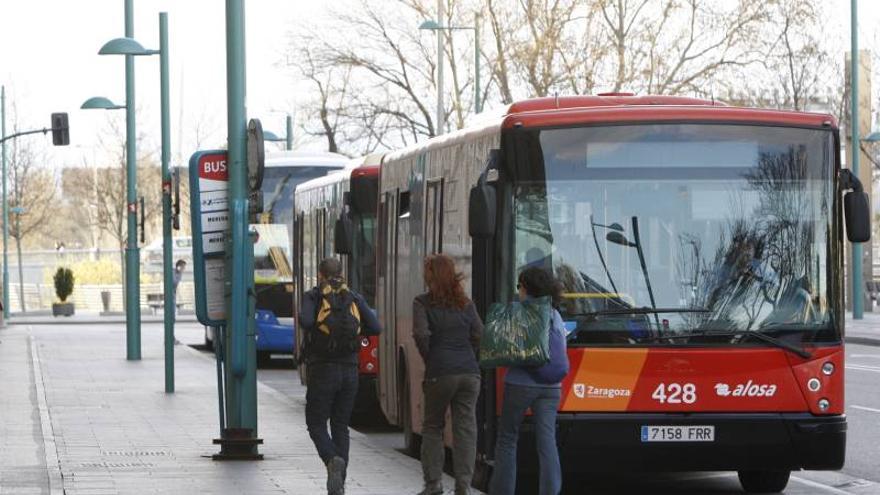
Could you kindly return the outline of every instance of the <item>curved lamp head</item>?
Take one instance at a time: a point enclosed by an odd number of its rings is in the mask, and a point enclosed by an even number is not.
[[[115,105],[112,101],[105,97],[98,96],[90,98],[83,103],[80,108],[83,109],[105,109],[103,110],[121,109],[125,108],[125,105]]]
[[[286,138],[279,137],[279,136],[272,132],[264,129],[263,133],[264,141],[275,142],[279,142],[286,141]]]
[[[420,30],[436,30],[441,29],[441,27],[436,21],[432,20],[425,20],[419,27]]]
[[[872,143],[880,141],[880,132],[876,131],[871,133],[867,136],[860,141]]]
[[[146,49],[138,42],[131,38],[122,37],[111,40],[104,44],[98,52],[99,55],[146,55],[152,53]]]

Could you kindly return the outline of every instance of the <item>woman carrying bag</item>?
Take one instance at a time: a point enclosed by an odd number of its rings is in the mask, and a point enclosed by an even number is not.
[[[445,452],[443,438],[446,411],[451,408],[453,439],[453,458],[455,481],[455,495],[468,495],[475,466],[477,432],[476,425],[476,403],[480,389],[480,371],[477,358],[483,326],[472,301],[467,298],[461,283],[463,276],[456,272],[453,260],[444,254],[429,255],[424,262],[424,277],[428,292],[416,297],[413,303],[413,337],[426,366],[423,385],[424,400],[421,457],[425,486],[419,495],[441,495],[444,491],[441,483]]]
[[[554,308],[551,312],[549,327],[549,362],[539,367],[509,367],[505,379],[502,412],[499,420],[495,451],[496,461],[489,491],[490,495],[513,495],[516,488],[517,445],[520,426],[527,410],[531,408],[535,425],[536,444],[539,463],[539,495],[559,495],[562,485],[562,475],[556,439],[556,416],[561,397],[561,381],[567,374],[569,369],[563,321],[558,311]],[[517,286],[520,301],[549,296],[558,304],[561,288],[550,272],[538,267],[529,267],[520,273]]]

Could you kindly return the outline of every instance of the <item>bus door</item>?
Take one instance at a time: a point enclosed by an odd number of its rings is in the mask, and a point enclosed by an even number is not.
[[[383,331],[380,335],[379,356],[380,403],[387,419],[393,424],[399,424],[398,411],[398,390],[396,318],[397,252],[397,226],[399,190],[382,194],[379,207],[380,225],[382,229],[380,233],[382,246],[380,263],[381,289],[381,297],[380,316],[383,316]]]
[[[426,208],[424,226],[425,224],[424,241],[424,251],[426,255],[442,252],[443,202],[444,178],[429,180],[426,185],[426,197],[425,202]]]

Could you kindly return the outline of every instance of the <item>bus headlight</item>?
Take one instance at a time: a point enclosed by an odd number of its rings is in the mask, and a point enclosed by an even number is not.
[[[812,378],[808,380],[807,385],[808,389],[812,392],[816,392],[819,391],[821,387],[821,383],[819,379],[815,378]]]
[[[821,411],[825,411],[829,409],[830,405],[829,399],[823,398],[818,401],[818,406]]]
[[[365,348],[369,346],[370,344],[370,342],[368,338],[364,337],[361,341],[361,346]]]
[[[829,376],[833,374],[835,370],[835,368],[834,364],[830,362],[827,362],[822,365],[822,373],[826,375],[827,376]]]

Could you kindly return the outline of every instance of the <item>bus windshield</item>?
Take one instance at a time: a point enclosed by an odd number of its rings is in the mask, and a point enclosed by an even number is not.
[[[292,281],[292,270],[293,262],[290,247],[292,243],[293,203],[294,191],[297,185],[308,180],[324,175],[341,167],[291,166],[274,166],[265,168],[262,186],[264,212],[258,216],[258,224],[254,227],[258,234],[258,240],[255,246],[254,261],[256,271],[255,277],[256,283],[288,283]]]
[[[748,332],[798,336],[806,341],[838,339],[833,324],[837,296],[829,292],[830,268],[833,264],[834,144],[831,131],[742,125],[649,124],[530,131],[514,160],[513,219],[509,245],[514,245],[512,282],[524,267],[535,266],[551,269],[563,285],[564,297],[561,310],[573,342],[628,344],[664,342],[657,337]]]

